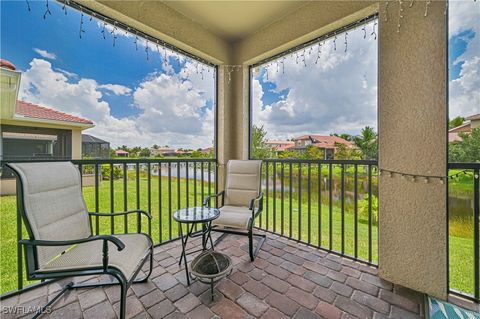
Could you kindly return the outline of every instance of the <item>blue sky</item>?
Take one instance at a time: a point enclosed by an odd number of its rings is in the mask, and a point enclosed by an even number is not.
[[[367,36],[364,40],[363,25],[349,32],[347,36],[348,50],[344,50],[344,34],[338,34],[335,51],[332,38],[322,44],[320,57],[317,62],[317,46],[305,51],[307,67],[302,63],[303,50],[259,68],[254,74],[252,83],[253,97],[253,124],[266,128],[269,139],[288,139],[302,134],[313,133],[325,134],[340,133],[358,134],[364,126],[377,127],[377,58],[376,54],[377,43],[371,35],[373,23],[367,25]],[[480,47],[479,43],[480,19],[480,3],[472,1],[450,1],[449,12],[449,113],[449,117],[461,116],[465,117],[480,112]],[[282,72],[282,61],[285,66],[285,73]],[[265,76],[268,67],[269,77]]]
[[[180,63],[174,54],[167,52],[167,64],[151,44],[147,61],[144,40],[139,39],[137,50],[134,43],[135,36],[118,31],[115,47],[111,33],[112,27],[108,26],[103,40],[101,21],[84,16],[82,39],[79,38],[80,13],[68,7],[66,16],[58,3],[50,1],[51,14],[44,19],[45,1],[30,1],[31,12],[24,1],[1,1],[1,57],[12,62],[23,72],[20,98],[93,120],[97,127],[86,132],[111,141],[113,146],[122,144],[148,146],[154,144],[193,148],[210,146],[213,142],[214,126],[214,69],[206,67],[203,78],[197,71],[197,65],[181,56]],[[328,40],[319,48],[314,46],[282,60],[256,70],[252,84],[253,124],[265,126],[271,139],[289,138],[306,133],[341,133],[358,134],[364,126],[377,127],[377,42],[371,34],[375,25],[368,23],[365,37],[361,26],[347,34],[348,50],[344,50],[345,34],[338,34],[334,51],[333,39]],[[465,116],[480,112],[480,10],[478,1],[450,1],[449,19],[450,117]],[[307,68],[303,65],[302,56],[306,56]]]
[[[31,12],[27,11],[27,4],[23,1],[1,1],[1,57],[12,62],[23,72],[20,98],[88,118],[96,122],[96,127],[90,133],[109,140],[115,145],[139,143],[144,146],[156,144],[180,147],[209,147],[213,141],[214,73],[213,68],[204,66],[204,79],[197,73],[195,63],[181,55],[179,62],[176,54],[167,51],[168,63],[163,63],[164,49],[160,47],[161,57],[154,45],[149,43],[149,59],[146,58],[146,43],[142,38],[137,41],[137,50],[134,42],[135,36],[119,30],[113,47],[112,26],[105,27],[105,40],[102,33],[103,23],[86,15],[83,19],[83,32],[80,40],[80,13],[68,7],[66,16],[58,3],[50,1],[51,14],[44,19],[45,1],[30,1]],[[159,130],[153,122],[146,126],[153,127],[153,132],[143,128],[137,123],[142,117],[152,119],[152,114],[147,105],[151,102],[144,97],[155,99],[156,96],[145,92],[145,85],[162,76],[166,76],[168,80],[184,88],[175,93],[175,85],[161,87],[164,83],[148,87],[166,100],[175,101],[176,105],[168,105],[173,108],[178,107],[178,112],[165,116],[165,110],[158,109],[156,114],[163,114],[164,122],[179,121],[165,129]],[[41,79],[40,70],[49,74],[58,95],[65,93],[70,99],[52,98],[45,79]],[[71,92],[76,91],[80,94],[81,89],[87,90],[95,98],[85,101],[86,105],[75,105],[74,99],[80,98]],[[136,132],[119,136],[109,124],[117,123],[121,130],[128,129]],[[188,123],[201,129],[189,131],[180,129],[181,120],[186,118]],[[185,107],[187,103],[193,104],[194,108]],[[98,108],[101,115],[97,116],[94,111]],[[180,97],[190,95],[190,100]],[[94,80],[93,87],[88,80]],[[62,73],[65,78],[58,78]],[[212,123],[203,124],[204,120]],[[191,110],[190,115],[184,113]],[[189,71],[185,72],[185,66]]]

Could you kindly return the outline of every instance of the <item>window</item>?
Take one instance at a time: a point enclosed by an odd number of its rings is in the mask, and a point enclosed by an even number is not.
[[[251,68],[251,119],[252,123],[251,158],[263,158],[280,157],[289,158],[348,159],[375,159],[377,155],[377,38],[377,22],[374,16],[325,36],[316,41],[302,46]],[[288,147],[279,147],[280,143],[288,144]],[[307,152],[309,148],[319,150],[314,152]]]

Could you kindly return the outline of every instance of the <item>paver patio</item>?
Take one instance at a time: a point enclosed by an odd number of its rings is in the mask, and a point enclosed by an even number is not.
[[[253,263],[249,262],[247,238],[233,235],[227,236],[216,248],[231,257],[235,266],[231,275],[216,286],[214,302],[211,298],[209,287],[197,281],[187,288],[184,269],[179,267],[177,261],[181,251],[180,240],[156,247],[153,273],[148,283],[132,285],[127,297],[127,318],[276,318],[399,318],[403,319],[423,317],[423,295],[380,279],[376,269],[275,235],[269,234],[261,252]],[[116,318],[119,308],[119,286],[69,291],[54,304],[51,313],[43,315],[42,318]],[[70,279],[53,283],[1,301],[3,313],[7,306],[37,306],[43,304]],[[74,281],[89,281],[108,280],[108,278],[77,277]],[[11,318],[25,316],[2,313],[2,318]],[[199,243],[197,238],[190,243]]]

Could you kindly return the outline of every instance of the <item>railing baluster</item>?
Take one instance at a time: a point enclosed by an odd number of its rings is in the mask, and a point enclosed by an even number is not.
[[[321,169],[322,171],[322,166],[319,162],[318,167],[318,172],[317,176],[318,180],[317,179],[318,185],[317,205],[318,223],[318,247],[321,247],[322,227],[322,200],[321,202],[322,196],[321,198],[322,193],[321,182],[322,176]]]
[[[345,252],[345,164],[341,164],[341,250],[342,256]]]
[[[128,211],[128,201],[127,184],[128,178],[127,163],[123,163],[123,197],[124,207],[124,211]],[[127,233],[128,233],[128,216],[126,215],[124,215],[124,232]]]
[[[474,290],[474,297],[478,302],[480,298],[480,251],[480,232],[479,228],[480,216],[480,169],[477,168],[473,170],[474,176],[474,212],[473,210],[474,216]]]
[[[301,240],[301,222],[302,204],[301,189],[302,169],[301,163],[298,163],[298,240]]]
[[[281,166],[281,235],[284,235],[284,164],[282,161]]]
[[[182,208],[181,205],[181,187],[180,183],[181,179],[180,177],[181,171],[180,162],[177,162],[177,210],[179,210]],[[181,234],[180,230],[181,224],[178,224],[178,236],[179,238]]]
[[[114,176],[114,171],[113,173],[114,168],[113,163],[110,163],[110,177],[109,175],[110,181],[110,212],[113,214],[115,212],[114,201],[114,182],[113,184]],[[111,231],[110,229],[112,235],[113,234],[115,233],[114,221],[114,218],[115,217],[111,216],[110,221]]]
[[[158,166],[158,198],[159,218],[159,242],[162,243],[163,241],[162,221],[162,175],[161,164],[159,161]]]
[[[307,181],[308,185],[307,190],[307,199],[308,205],[307,203],[308,210],[307,214],[308,214],[307,218],[308,222],[307,228],[308,232],[308,236],[307,236],[309,245],[311,242],[311,164],[309,161],[308,166],[308,170]]]
[[[292,238],[292,224],[293,206],[293,200],[292,196],[293,192],[293,165],[291,161],[289,164],[289,237]]]
[[[99,213],[99,165],[97,162],[94,166],[95,180],[95,212]],[[99,217],[95,215],[95,219],[96,235],[99,235]]]
[[[211,193],[211,162],[209,161],[207,165],[208,167],[208,194],[209,196],[213,195]]]
[[[186,206],[188,209],[189,205],[189,167],[189,162],[186,162],[185,165],[185,170],[186,188]]]
[[[140,209],[140,167],[138,161],[136,164],[136,208],[137,210]],[[138,233],[141,232],[141,218],[140,213],[137,213],[137,231]]]
[[[265,165],[265,180],[266,186],[265,193],[265,199],[267,203],[266,203],[265,207],[267,215],[264,217],[266,217],[265,220],[266,228],[268,231],[268,205],[269,207],[268,202],[270,201],[268,197],[268,184],[270,184],[270,182],[268,179],[268,162],[266,162]]]
[[[194,175],[193,180],[194,178],[194,206],[197,206],[197,164],[194,160],[193,165],[193,171]]]
[[[204,177],[204,161],[200,162],[201,170],[201,200],[203,204],[205,198],[204,183],[205,178]]]
[[[149,161],[147,164],[147,203],[148,211],[151,215],[152,210],[151,199],[151,165]],[[152,224],[148,223],[148,233],[151,237],[151,225]]]
[[[19,290],[23,288],[23,245],[20,244],[20,240],[22,240],[22,227],[23,229],[22,220],[20,206],[19,204],[22,199],[19,195],[22,192],[20,188],[20,184],[17,180],[16,186],[17,190],[17,217],[17,289]]]
[[[368,260],[371,264],[372,260],[372,166],[368,164]]]
[[[275,161],[273,164],[273,174],[272,172],[273,178],[273,202],[272,206],[273,212],[273,232],[276,232],[276,170],[277,164]]]
[[[173,239],[172,238],[172,194],[171,175],[171,162],[168,162],[168,203],[169,215],[168,219],[169,225],[169,240]]]
[[[358,165],[355,164],[354,167],[354,257],[358,259]]]
[[[333,242],[333,175],[333,164],[329,163],[329,178],[328,182],[329,186],[329,250],[332,250]]]

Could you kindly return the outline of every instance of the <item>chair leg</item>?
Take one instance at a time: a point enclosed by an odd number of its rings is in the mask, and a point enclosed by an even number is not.
[[[126,311],[126,304],[127,292],[128,286],[127,288],[127,284],[123,279],[121,280],[120,281],[120,290],[121,288],[120,295],[120,314],[119,318],[121,319],[125,319]]]
[[[41,307],[39,311],[31,318],[34,319],[35,319],[39,317],[54,303],[65,293],[73,287],[73,282],[70,282],[62,288],[62,290],[51,300],[45,305]]]
[[[254,257],[253,247],[253,230],[249,230],[248,234],[249,244],[249,251],[250,259],[253,263],[255,256]]]

